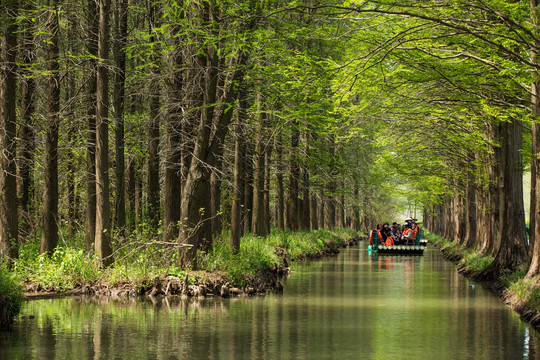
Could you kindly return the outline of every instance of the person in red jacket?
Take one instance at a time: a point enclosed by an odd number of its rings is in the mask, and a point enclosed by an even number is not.
[[[377,240],[379,245],[382,241],[381,227],[378,223],[376,229],[372,230],[371,230],[369,238],[370,240],[370,245],[373,245],[373,241],[374,235],[376,238],[376,242]]]
[[[413,245],[414,243],[414,232],[411,228],[411,226],[408,222],[404,224],[402,235],[402,241],[407,245]]]

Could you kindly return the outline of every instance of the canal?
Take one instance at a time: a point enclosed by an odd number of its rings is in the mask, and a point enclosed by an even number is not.
[[[453,264],[444,260],[437,249],[428,248],[423,256],[385,256],[369,255],[365,241],[358,247],[346,249],[335,257],[293,265],[293,275],[286,281],[283,293],[264,296],[201,300],[170,298],[119,299],[80,297],[27,302],[12,332],[0,334],[0,359],[438,359],[535,359],[540,348],[537,334],[525,324],[492,293],[458,275]]]

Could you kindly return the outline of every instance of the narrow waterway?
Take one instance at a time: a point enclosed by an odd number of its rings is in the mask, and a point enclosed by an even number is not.
[[[13,330],[9,333],[0,334],[0,359],[438,359],[535,359],[540,348],[537,334],[526,325],[493,294],[457,275],[453,264],[445,261],[436,249],[428,248],[423,256],[380,256],[368,254],[366,242],[358,247],[344,250],[336,257],[293,265],[294,273],[286,282],[283,294],[225,299],[123,299],[74,298],[31,301],[27,303]]]

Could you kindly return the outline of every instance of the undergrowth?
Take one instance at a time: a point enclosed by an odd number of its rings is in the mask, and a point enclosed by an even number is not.
[[[14,273],[9,270],[6,262],[0,259],[0,328],[8,328],[11,324],[13,320],[20,312],[24,299],[23,289],[20,285],[20,279],[18,279]]]
[[[160,234],[150,235],[144,232],[140,235],[134,234],[127,239],[115,240],[114,266],[104,269],[99,267],[95,253],[85,253],[83,242],[79,237],[59,245],[52,254],[39,254],[39,241],[27,242],[19,248],[19,259],[14,261],[13,271],[25,282],[35,289],[55,291],[72,289],[85,284],[92,285],[101,281],[114,285],[125,283],[141,285],[147,284],[157,276],[166,274],[170,277],[184,279],[189,271],[189,281],[193,283],[205,277],[207,272],[224,272],[234,286],[243,286],[249,276],[255,275],[259,271],[277,265],[283,265],[282,257],[276,253],[284,250],[289,259],[297,259],[314,255],[325,247],[328,242],[340,243],[357,235],[353,230],[341,229],[336,231],[320,230],[305,232],[293,232],[272,230],[271,234],[264,238],[248,235],[241,238],[241,247],[239,253],[231,252],[227,233],[215,239],[211,253],[199,253],[198,264],[201,271],[194,272],[177,266],[178,251],[174,247],[174,243],[166,247],[160,240]]]

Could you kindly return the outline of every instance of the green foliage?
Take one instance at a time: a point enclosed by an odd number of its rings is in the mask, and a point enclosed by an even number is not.
[[[8,320],[12,319],[19,314],[24,300],[23,290],[20,284],[20,279],[13,273],[9,271],[6,261],[0,260],[0,312],[2,312],[0,318],[4,320],[3,312],[7,311]],[[4,326],[9,324],[2,324],[0,320],[0,327]]]
[[[494,258],[491,256],[484,255],[477,252],[469,249],[465,249],[463,257],[462,262],[466,269],[472,271],[480,271],[486,269],[490,265]]]
[[[202,254],[199,258],[199,264],[208,271],[224,271],[235,286],[245,286],[246,279],[260,271],[275,265],[283,265],[283,260],[277,253],[283,251],[293,260],[315,255],[317,251],[325,248],[328,242],[339,244],[343,241],[354,237],[357,233],[349,229],[338,230],[334,231],[320,230],[305,232],[278,231],[274,229],[269,236],[264,238],[247,235],[242,238],[240,252],[236,254],[230,248],[228,239],[222,237],[214,243],[213,252],[209,254]]]
[[[15,260],[14,265],[14,269],[17,274],[28,282],[38,284],[43,288],[47,290],[64,290],[71,289],[79,285],[93,283],[99,279],[101,271],[97,266],[93,257],[85,255],[83,249],[77,249],[60,246],[51,254],[39,254],[39,249],[37,244],[28,243],[20,249],[19,259]]]

